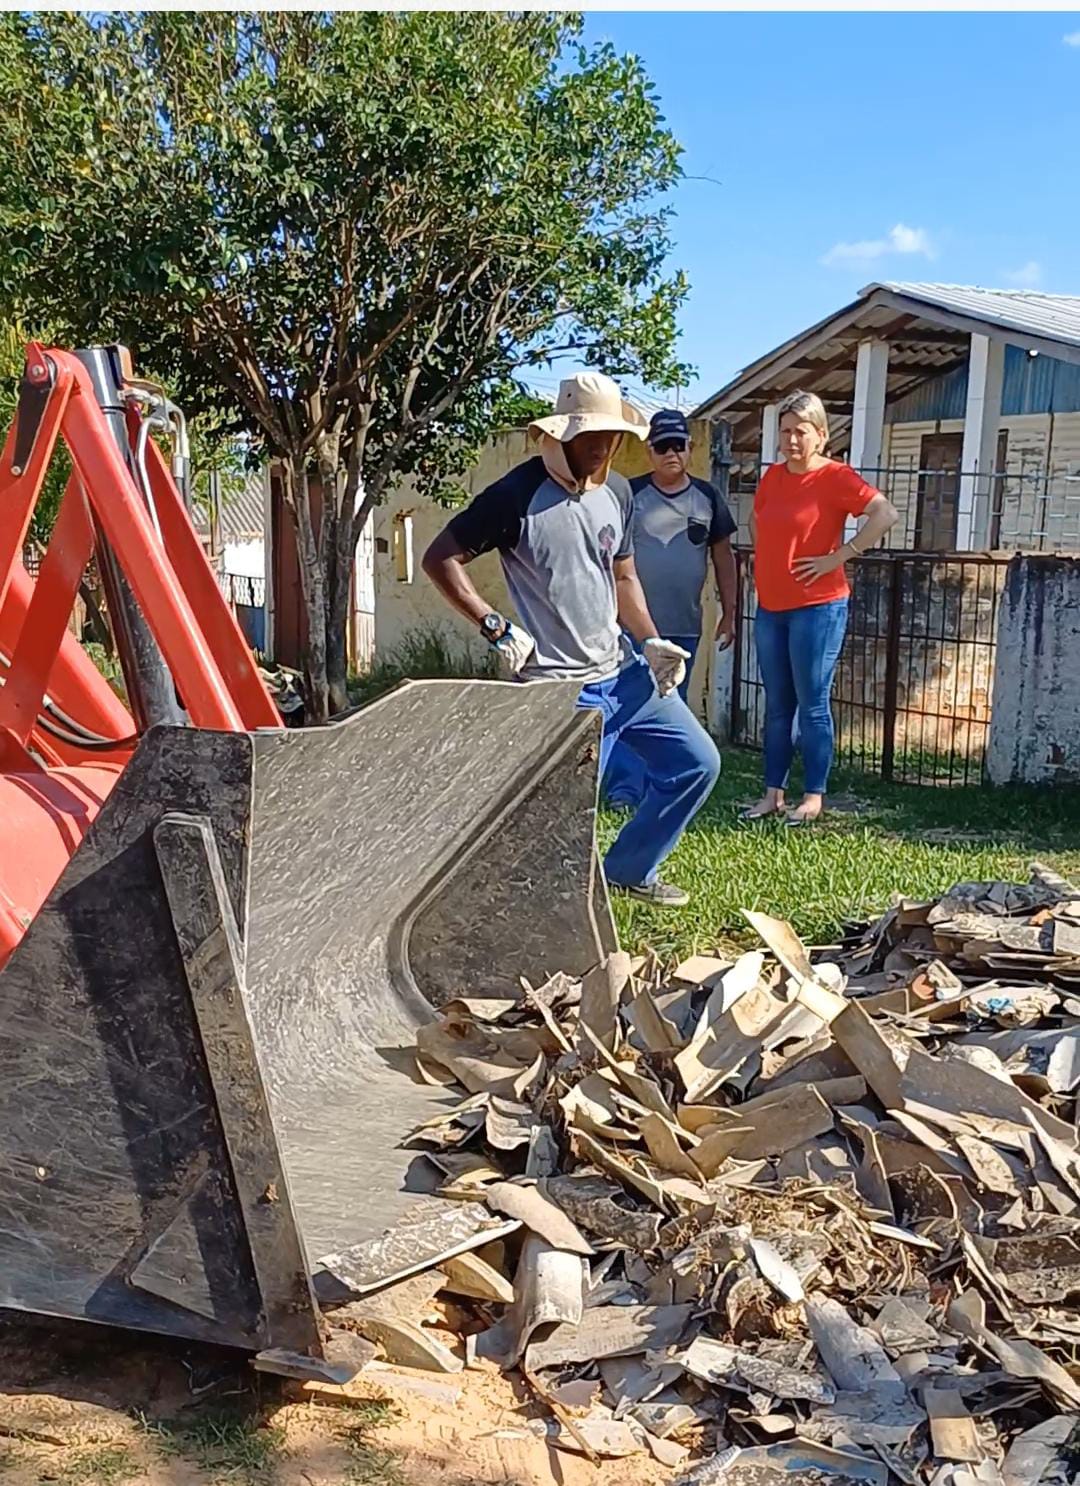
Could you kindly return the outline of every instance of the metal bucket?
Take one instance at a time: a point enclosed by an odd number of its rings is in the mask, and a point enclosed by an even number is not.
[[[241,1346],[320,1353],[319,1315],[310,1282],[322,1256],[384,1233],[432,1183],[428,1164],[400,1144],[409,1131],[448,1102],[447,1091],[419,1081],[408,1049],[433,1006],[462,993],[488,993],[560,970],[582,974],[616,945],[594,843],[599,716],[574,710],[574,685],[431,681],[412,683],[327,728],[235,734],[158,727],[149,731],[0,978],[0,1306]]]

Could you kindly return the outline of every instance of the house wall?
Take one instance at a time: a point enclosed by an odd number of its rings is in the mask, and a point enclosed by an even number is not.
[[[1047,356],[1033,356],[1021,347],[1006,344],[1002,393],[1002,412],[1005,417],[1052,413],[1080,412],[1080,366]],[[965,411],[968,381],[968,367],[966,362],[947,374],[930,378],[886,410],[886,422],[903,423],[942,419],[962,419]]]
[[[1080,412],[1002,415],[1000,428],[1008,433],[1006,475],[1002,496],[1001,547],[1074,548],[1080,546]],[[902,547],[914,524],[918,496],[918,474],[923,437],[936,434],[963,433],[963,418],[891,423],[886,427],[882,458],[884,488],[902,515],[892,538],[892,546]]]
[[[1032,356],[1022,347],[1006,345],[1001,426],[1009,435],[999,545],[1003,548],[1080,549],[1080,366],[1042,355]],[[925,435],[962,432],[969,372],[966,362],[945,375],[928,378],[905,397],[887,407],[879,482],[903,517],[890,534],[888,545],[897,550],[911,545],[917,512],[921,443]],[[750,459],[733,503],[739,522],[739,543],[749,544],[748,518],[752,506],[755,460]]]
[[[449,637],[457,649],[468,651],[479,663],[488,649],[474,627],[452,612],[419,567],[424,551],[453,513],[434,502],[410,478],[403,481],[374,512],[375,658],[386,658],[399,648],[410,630],[437,628]],[[470,498],[536,453],[536,446],[522,430],[502,433],[483,448],[476,464],[459,478]],[[501,612],[513,612],[497,554],[491,552],[470,563],[470,575],[480,592]],[[628,438],[615,459],[615,469],[630,478],[650,468],[644,443]],[[703,421],[693,427],[692,471],[704,479],[710,476],[709,426]],[[691,702],[703,713],[713,646],[702,645],[691,685]],[[398,576],[404,566],[395,547],[395,532],[400,547],[405,517],[411,517],[412,574],[409,579]],[[705,588],[703,627],[710,637],[716,622],[716,601],[711,582]]]
[[[1032,356],[1022,347],[1006,345],[1000,428],[1008,433],[1006,476],[1002,493],[1000,547],[1047,547],[1080,546],[1080,367],[1048,356]],[[918,471],[922,437],[936,433],[962,433],[968,382],[966,363],[946,375],[929,380],[888,408],[882,463],[889,471],[887,492],[904,518],[893,531],[892,546],[901,546],[913,530],[918,494]]]
[[[988,753],[988,773],[995,784],[1071,782],[1080,779],[1080,559],[1034,555],[1014,558],[1010,565],[999,614],[993,710]]]
[[[412,476],[402,481],[374,511],[375,658],[386,659],[399,648],[409,631],[435,627],[451,637],[456,646],[481,661],[488,648],[474,627],[452,612],[419,567],[424,551],[453,513],[424,494]],[[482,450],[476,465],[459,477],[470,498],[532,455],[525,433],[516,431],[501,435]],[[489,552],[470,563],[470,578],[499,612],[510,611],[510,602],[497,554]],[[409,580],[398,577],[395,530],[405,516],[411,516],[412,574]]]
[[[224,544],[223,559],[223,569],[226,574],[253,578],[261,580],[265,579],[265,541],[263,536],[249,539],[234,539],[226,537]]]

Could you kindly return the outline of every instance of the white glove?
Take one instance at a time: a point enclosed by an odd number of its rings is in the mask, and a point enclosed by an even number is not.
[[[521,628],[508,623],[506,631],[500,639],[494,643],[493,647],[500,659],[501,667],[507,675],[515,676],[519,673],[535,650],[535,642],[531,636]]]
[[[691,658],[689,652],[676,644],[654,636],[643,643],[643,654],[653,673],[659,693],[663,697],[679,686],[686,674],[686,662]]]

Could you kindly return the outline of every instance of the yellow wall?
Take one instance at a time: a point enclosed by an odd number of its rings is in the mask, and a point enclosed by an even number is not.
[[[470,650],[479,661],[488,649],[474,627],[452,612],[419,568],[424,550],[453,513],[424,496],[411,478],[403,482],[374,513],[375,555],[375,657],[392,655],[410,629],[438,627],[448,634],[459,648]],[[475,465],[460,479],[471,497],[536,452],[536,446],[522,430],[500,434],[485,447]],[[481,593],[500,611],[513,613],[497,554],[487,554],[470,565],[470,575]],[[394,521],[407,514],[412,518],[413,569],[411,582],[400,579],[394,553]],[[614,467],[629,478],[650,469],[645,443],[628,437],[616,456]],[[701,478],[710,476],[709,425],[703,421],[692,424],[693,446],[690,470]],[[702,645],[691,685],[691,701],[702,714],[712,645]],[[716,603],[712,581],[706,585],[703,628],[710,640],[716,621]]]

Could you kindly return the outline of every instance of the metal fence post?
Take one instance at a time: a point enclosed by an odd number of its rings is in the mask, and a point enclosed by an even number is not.
[[[885,694],[884,698],[881,767],[881,779],[891,781],[894,775],[896,725],[898,706],[900,636],[903,608],[903,584],[905,563],[901,557],[889,558],[890,578],[888,620],[886,636]]]

